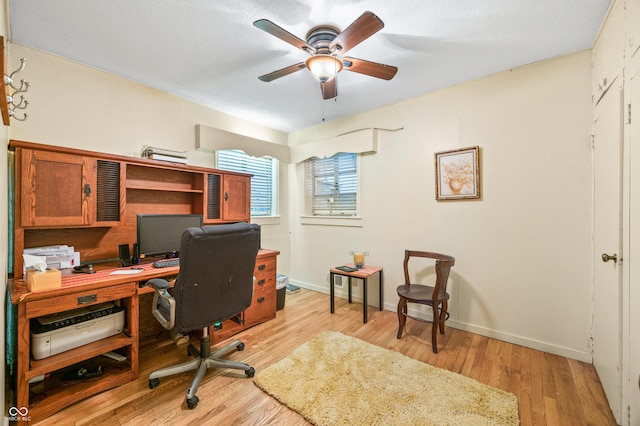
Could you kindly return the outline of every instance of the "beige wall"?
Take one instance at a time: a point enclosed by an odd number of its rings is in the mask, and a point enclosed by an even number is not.
[[[396,310],[395,286],[402,280],[401,263],[405,248],[432,250],[454,255],[457,260],[451,283],[452,326],[589,361],[589,332],[591,317],[591,134],[590,51],[527,66],[370,112],[289,134],[288,143],[295,145],[365,127],[404,128],[394,132],[381,132],[378,153],[361,157],[363,227],[300,225],[302,187],[298,165],[281,166],[281,220],[264,227],[263,246],[280,250],[279,269],[302,286],[328,292],[328,268],[349,261],[349,250],[362,247],[370,253],[367,262],[385,267],[385,309]],[[158,91],[18,45],[11,45],[10,70],[23,55],[28,61],[24,77],[32,83],[28,121],[11,123],[9,138],[135,156],[145,144],[189,151],[191,163],[212,167],[212,154],[194,151],[196,122],[278,143],[287,143],[287,135],[246,122]],[[481,146],[483,199],[479,201],[435,202],[433,152],[475,145]]]
[[[590,52],[586,51],[505,72],[354,117],[291,133],[290,145],[321,139],[364,127],[404,128],[400,131],[381,133],[378,153],[361,157],[363,227],[299,225],[302,204],[298,198],[292,204],[292,278],[303,286],[328,292],[327,274],[329,267],[348,262],[350,249],[362,248],[371,253],[366,262],[384,267],[384,308],[395,311],[397,298],[394,287],[403,282],[402,263],[404,249],[440,251],[457,257],[450,284],[452,296],[450,325],[460,328],[587,361],[591,359],[589,341],[591,318],[591,128]],[[476,145],[481,147],[482,200],[435,202],[434,152]],[[290,192],[301,195],[301,166],[297,166]]]

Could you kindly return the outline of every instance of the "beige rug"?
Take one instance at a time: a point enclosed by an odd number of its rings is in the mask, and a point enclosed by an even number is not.
[[[513,394],[487,386],[467,377],[423,363],[400,354],[336,332],[327,331],[319,334],[311,340],[296,349],[287,357],[256,374],[253,381],[263,390],[316,425],[421,425],[458,425],[462,426],[483,425],[519,425],[517,398]]]

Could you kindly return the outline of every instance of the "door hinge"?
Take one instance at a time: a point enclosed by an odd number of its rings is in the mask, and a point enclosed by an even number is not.
[[[595,137],[592,133],[590,136],[590,147],[591,149],[595,149]]]
[[[631,124],[631,105],[630,103],[625,105],[625,124]]]

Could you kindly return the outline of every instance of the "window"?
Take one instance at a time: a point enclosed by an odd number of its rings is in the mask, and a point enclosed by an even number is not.
[[[305,160],[305,181],[307,197],[310,207],[310,213],[314,216],[337,216],[341,217],[357,215],[357,197],[358,187],[357,154],[353,153],[338,153],[331,157],[322,159],[316,158]]]
[[[239,150],[219,150],[217,153],[217,168],[219,169],[253,174],[251,181],[251,216],[255,217],[276,216],[275,192],[277,179],[278,161],[270,157],[252,157]]]

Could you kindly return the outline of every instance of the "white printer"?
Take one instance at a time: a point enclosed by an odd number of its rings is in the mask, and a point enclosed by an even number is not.
[[[98,340],[116,335],[123,331],[124,323],[124,307],[117,305],[112,302],[103,303],[32,319],[30,324],[31,328],[31,346],[33,358],[39,360]]]

